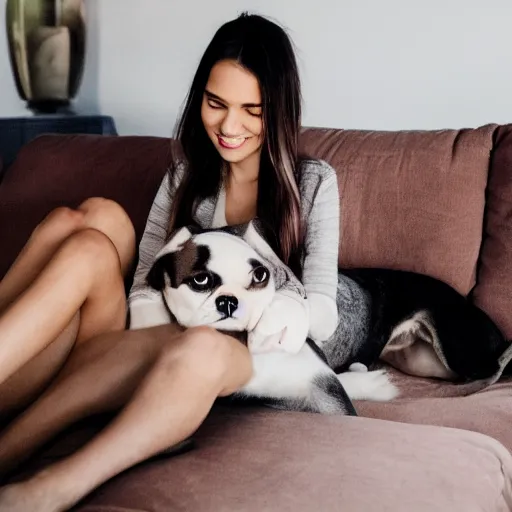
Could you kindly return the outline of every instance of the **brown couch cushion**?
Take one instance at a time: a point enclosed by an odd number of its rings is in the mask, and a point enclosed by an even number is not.
[[[495,139],[496,148],[492,157],[487,198],[487,206],[484,239],[481,255],[481,262],[478,274],[478,284],[474,291],[474,299],[476,303],[490,314],[508,337],[512,341],[512,125],[498,128]]]
[[[399,397],[390,402],[376,402],[364,401],[356,402],[356,409],[361,416],[415,424],[424,424],[465,429],[488,435],[496,439],[512,452],[512,430],[510,426],[512,418],[512,378],[504,379],[498,383],[479,392],[463,396],[462,391],[463,386],[434,379],[424,379],[405,375],[394,369],[386,367],[400,391]]]
[[[180,456],[150,461],[128,471],[107,483],[77,506],[77,512],[151,511],[156,512],[190,511],[213,512],[253,511],[308,512],[313,510],[363,512],[376,510],[384,512],[505,512],[512,503],[512,457],[503,445],[489,437],[472,432],[428,426],[411,425],[372,419],[257,410],[220,410],[211,415],[197,433],[197,449]]]
[[[329,129],[306,129],[303,135],[303,147],[310,155],[324,159],[337,170],[341,198],[340,265],[345,267],[360,266],[380,266],[418,271],[444,280],[464,294],[468,294],[475,283],[476,267],[481,241],[486,185],[494,124],[473,130],[462,130],[391,132],[348,131]]]
[[[8,169],[0,187],[0,239],[2,243],[2,251],[0,255],[0,279],[4,275],[36,225],[53,209],[59,206],[75,207],[88,197],[101,196],[116,200],[124,207],[134,223],[138,239],[142,234],[152,201],[170,161],[170,148],[169,139],[148,137],[109,137],[90,135],[45,135],[34,140],[21,150],[16,160]]]

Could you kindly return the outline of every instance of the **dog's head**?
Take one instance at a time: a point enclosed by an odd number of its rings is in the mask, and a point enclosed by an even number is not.
[[[155,289],[161,291],[167,306],[178,323],[184,327],[208,325],[227,331],[248,331],[254,328],[265,308],[273,299],[275,292],[275,282],[270,267],[260,255],[241,237],[231,232],[223,230],[213,230],[197,231],[187,228],[183,228],[177,231],[157,255],[154,263],[148,274],[147,283]]]

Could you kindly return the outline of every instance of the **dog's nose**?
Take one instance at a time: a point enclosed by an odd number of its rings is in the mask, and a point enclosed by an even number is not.
[[[221,295],[216,300],[216,305],[218,312],[222,313],[228,317],[231,317],[238,307],[238,300],[235,296]]]

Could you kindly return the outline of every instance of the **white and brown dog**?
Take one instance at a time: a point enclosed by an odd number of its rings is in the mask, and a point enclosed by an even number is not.
[[[148,285],[162,293],[152,307],[145,309],[144,317],[132,322],[132,327],[149,326],[175,321],[184,328],[207,325],[234,336],[250,348],[253,360],[253,378],[231,399],[254,400],[282,409],[356,415],[351,399],[388,400],[396,396],[397,391],[383,371],[335,373],[329,366],[321,350],[307,335],[309,322],[307,299],[302,285],[289,269],[278,258],[260,234],[255,223],[251,222],[247,226],[207,230],[184,228],[178,230],[158,253],[147,277]],[[265,349],[281,342],[301,347],[295,352]],[[275,332],[273,319],[289,318],[285,330]]]

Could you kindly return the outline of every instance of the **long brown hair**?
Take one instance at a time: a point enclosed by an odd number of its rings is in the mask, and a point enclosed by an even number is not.
[[[198,201],[216,194],[222,178],[222,159],[205,131],[201,118],[201,106],[204,92],[212,68],[219,61],[228,59],[236,61],[256,77],[261,89],[264,133],[265,137],[261,156],[258,188],[257,215],[265,228],[268,241],[281,259],[300,275],[300,254],[303,236],[301,224],[298,168],[299,164],[298,141],[301,122],[301,98],[298,68],[292,44],[285,31],[278,25],[262,16],[244,14],[221,26],[213,37],[200,62],[187,97],[181,118],[178,123],[176,137],[180,142],[186,160],[187,170],[177,192],[171,217],[173,229],[191,224],[195,207]]]

